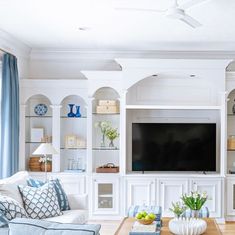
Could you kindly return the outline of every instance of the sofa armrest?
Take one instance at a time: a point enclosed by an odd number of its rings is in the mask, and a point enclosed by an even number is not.
[[[67,194],[68,199],[71,210],[81,209],[82,210],[87,210],[88,208],[88,195],[86,194],[78,195],[80,194]]]

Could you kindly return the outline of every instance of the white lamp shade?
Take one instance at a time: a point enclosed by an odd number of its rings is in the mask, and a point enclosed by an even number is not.
[[[51,143],[42,143],[33,153],[33,155],[47,155],[58,154],[58,153],[54,147],[53,147]]]

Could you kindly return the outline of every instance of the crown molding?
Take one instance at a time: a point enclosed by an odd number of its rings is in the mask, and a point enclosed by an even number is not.
[[[8,33],[0,29],[0,48],[8,52],[13,54],[17,57],[23,57],[28,58],[30,54],[31,50],[31,48],[25,44]]]
[[[39,49],[35,48],[31,50],[30,59],[35,60],[78,60],[82,59],[86,60],[113,60],[116,58],[145,58],[152,59],[150,58],[161,59],[196,59],[235,59],[235,51],[210,51],[212,50],[204,51],[187,51],[181,50],[177,51],[173,50],[172,51],[166,50],[84,50],[72,49],[68,50],[64,49],[53,49],[47,48],[43,49],[37,48]]]

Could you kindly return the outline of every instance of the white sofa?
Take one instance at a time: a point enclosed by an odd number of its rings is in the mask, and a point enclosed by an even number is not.
[[[88,218],[87,201],[87,195],[83,195],[69,194],[71,195],[67,195],[69,203],[71,210],[65,211],[63,211],[63,215],[55,217],[44,219],[47,221],[52,221],[62,223],[71,223],[82,224],[86,223]],[[28,172],[24,171],[22,171],[17,173],[11,177],[0,180],[0,195],[5,195],[13,198],[18,201],[22,206],[23,204],[23,200],[22,202],[21,196],[18,189],[18,185],[21,184],[27,185],[26,179],[30,177],[29,176]],[[2,234],[1,232],[0,230],[0,234]]]

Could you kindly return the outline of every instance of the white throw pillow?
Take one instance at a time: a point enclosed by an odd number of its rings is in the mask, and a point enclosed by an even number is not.
[[[21,171],[8,178],[7,178],[0,180],[0,195],[4,196],[8,196],[16,200],[22,207],[23,205],[23,203],[21,195],[19,191],[18,186],[19,184],[24,185],[28,184],[27,183],[27,179],[29,176],[27,171]]]

